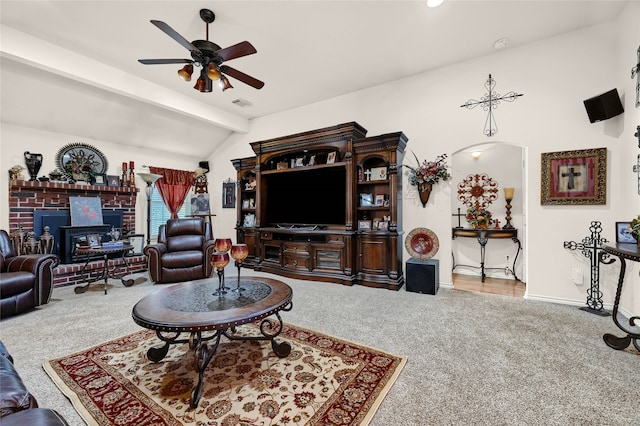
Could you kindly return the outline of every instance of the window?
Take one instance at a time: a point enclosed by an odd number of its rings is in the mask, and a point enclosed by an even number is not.
[[[157,237],[159,228],[159,226],[165,224],[170,218],[170,213],[163,201],[158,190],[154,188],[151,198],[151,237]],[[190,216],[190,204],[185,202],[178,212],[178,218],[184,218]],[[190,194],[187,194],[187,199],[191,198]]]

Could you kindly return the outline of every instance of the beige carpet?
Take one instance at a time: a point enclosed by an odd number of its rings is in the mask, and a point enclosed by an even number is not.
[[[277,340],[290,342],[293,351],[285,358],[276,357],[268,342],[233,341],[223,338],[214,358],[206,370],[201,401],[195,409],[190,408],[191,391],[199,377],[195,370],[193,351],[185,344],[172,345],[167,356],[155,365],[146,359],[146,350],[161,343],[153,331],[144,330],[44,363],[45,370],[60,389],[68,396],[83,419],[90,425],[251,425],[364,425],[368,423],[405,364],[405,358],[295,326],[286,324]],[[255,324],[239,327],[238,333],[256,336],[259,332]]]

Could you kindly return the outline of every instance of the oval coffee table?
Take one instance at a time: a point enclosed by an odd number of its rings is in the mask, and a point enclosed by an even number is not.
[[[245,277],[240,280],[241,285],[245,290],[241,292],[230,292],[221,296],[212,295],[218,286],[217,280],[205,280],[183,283],[163,288],[143,298],[133,307],[132,314],[134,322],[147,329],[155,330],[158,338],[163,341],[164,345],[150,348],[147,352],[147,356],[151,362],[160,362],[167,354],[171,344],[188,343],[190,349],[194,350],[196,361],[196,368],[199,374],[198,382],[191,392],[191,407],[197,407],[202,391],[204,372],[215,354],[222,335],[231,340],[269,340],[275,354],[280,357],[288,357],[292,346],[287,342],[278,343],[275,339],[281,332],[283,325],[279,312],[292,310],[292,290],[287,284],[270,278]],[[259,330],[262,336],[236,336],[227,332],[239,326],[261,320]],[[181,333],[189,333],[189,338],[180,338]],[[277,321],[267,317],[276,316]],[[210,347],[208,341],[213,341]]]

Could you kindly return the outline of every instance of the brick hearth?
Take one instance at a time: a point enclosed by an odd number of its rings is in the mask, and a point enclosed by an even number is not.
[[[80,185],[57,182],[47,182],[16,180],[9,180],[9,234],[19,230],[20,225],[25,232],[34,231],[34,211],[39,210],[69,210],[69,196],[101,197],[103,209],[117,209],[123,211],[123,229],[135,231],[135,208],[137,196],[139,189],[135,187],[116,187],[92,185]],[[54,286],[72,285],[87,279],[87,273],[79,275],[84,263],[60,265],[54,271],[55,277]],[[130,273],[146,269],[146,256],[133,256],[126,258],[130,266]],[[102,268],[103,260],[89,263],[87,270],[95,273]],[[122,265],[123,261],[119,259],[109,259],[110,265]],[[37,230],[39,234],[43,230]]]

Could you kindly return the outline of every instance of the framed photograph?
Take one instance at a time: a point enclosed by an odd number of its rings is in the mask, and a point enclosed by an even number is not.
[[[254,227],[255,225],[255,214],[251,213],[245,215],[243,225],[245,227]]]
[[[116,175],[109,175],[108,174],[107,179],[108,186],[113,187],[119,187],[120,185],[120,177]]]
[[[328,153],[326,164],[334,164],[336,159],[336,153],[335,151]]]
[[[377,228],[378,230],[382,230],[386,231],[388,230],[388,226],[389,222],[387,221],[380,221]]]
[[[372,181],[384,180],[388,179],[387,171],[387,167],[374,167],[370,169],[371,172],[369,180]]]
[[[314,154],[310,156],[309,160],[308,165],[311,166],[315,165],[316,161],[316,155]]]
[[[378,207],[383,207],[385,203],[385,195],[383,194],[377,194],[375,197],[375,206]]]
[[[191,199],[191,215],[205,214],[209,214],[210,212],[209,193],[205,193],[203,194],[194,194]]]
[[[541,153],[541,205],[606,205],[606,172],[607,148],[602,148],[545,153]]]
[[[100,186],[105,186],[108,184],[107,175],[105,174],[98,174],[94,176],[94,180],[93,185]]]
[[[376,218],[374,218],[372,224],[372,229],[378,229],[380,221],[380,219]]]
[[[372,221],[370,220],[359,220],[358,223],[358,229],[361,230],[371,230],[372,228]]]
[[[369,193],[361,193],[360,196],[360,206],[363,207],[373,207],[374,203],[373,194]]]
[[[222,189],[223,198],[222,202],[223,204],[222,208],[235,208],[236,200],[236,186],[234,182],[223,182],[223,191]]]
[[[90,248],[91,247],[96,247],[100,246],[101,242],[101,238],[100,238],[99,234],[88,234],[87,237],[87,242]]]
[[[631,234],[629,229],[630,225],[630,222],[616,222],[616,243],[629,243],[636,244],[636,241]]]
[[[101,197],[81,197],[69,196],[70,208],[71,226],[88,226],[103,225],[103,218],[101,202]]]
[[[297,157],[295,161],[295,167],[303,167],[304,165],[304,157]]]
[[[288,165],[286,161],[281,161],[276,164],[276,168],[277,170],[281,170],[288,169]]]
[[[144,234],[128,234],[127,239],[128,243],[132,245],[133,249],[128,253],[133,256],[138,256],[143,254],[144,244]]]

